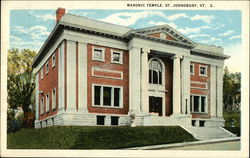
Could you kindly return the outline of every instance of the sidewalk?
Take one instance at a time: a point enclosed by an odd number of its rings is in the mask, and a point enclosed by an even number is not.
[[[240,137],[235,137],[231,138],[226,138],[210,140],[199,141],[189,142],[179,143],[169,144],[155,145],[139,147],[129,148],[124,149],[127,150],[240,150]]]

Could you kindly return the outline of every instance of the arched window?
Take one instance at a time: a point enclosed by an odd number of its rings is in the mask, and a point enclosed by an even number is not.
[[[160,62],[156,59],[154,59],[150,61],[149,66],[149,83],[156,84],[162,84],[162,66]]]

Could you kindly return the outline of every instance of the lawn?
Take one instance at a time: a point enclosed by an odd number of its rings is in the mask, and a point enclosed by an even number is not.
[[[161,126],[153,127],[133,127],[135,128],[127,127],[95,127],[63,126],[61,127],[53,127],[37,129],[23,129],[15,133],[11,133],[7,135],[7,148],[10,149],[115,149],[149,145],[162,144],[175,143],[182,142],[195,141],[191,134],[190,134],[182,128],[178,126],[171,126],[165,127]]]
[[[241,136],[240,135],[241,128],[240,130],[241,124],[241,116],[240,111],[224,111],[223,115],[225,120],[225,128],[231,132],[237,135],[237,136]],[[231,127],[231,123],[232,119],[235,119],[236,120],[235,125],[235,127]]]

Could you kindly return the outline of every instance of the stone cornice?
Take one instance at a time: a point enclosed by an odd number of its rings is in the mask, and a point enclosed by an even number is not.
[[[230,56],[222,54],[216,54],[211,52],[198,50],[191,50],[191,54],[196,55],[207,57],[218,59],[224,60],[230,58]]]

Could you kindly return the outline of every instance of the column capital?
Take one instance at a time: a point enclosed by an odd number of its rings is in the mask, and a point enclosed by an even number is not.
[[[183,59],[184,56],[183,55],[179,55],[175,54],[177,55],[173,56],[173,59]]]
[[[141,49],[142,53],[150,53],[150,49],[144,48]]]

